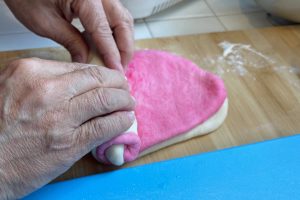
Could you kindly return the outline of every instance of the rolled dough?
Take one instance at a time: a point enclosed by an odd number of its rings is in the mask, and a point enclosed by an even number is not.
[[[188,60],[176,55],[165,52],[153,50],[136,51],[134,57],[129,66],[126,75],[130,85],[132,94],[138,102],[135,110],[137,122],[134,126],[137,127],[137,135],[130,131],[121,135],[106,143],[101,145],[93,151],[94,157],[99,161],[108,164],[120,165],[152,152],[179,142],[187,140],[191,138],[209,133],[215,130],[222,124],[226,117],[228,108],[228,104],[227,95],[223,81],[215,75],[203,70]],[[90,59],[92,64],[98,64],[95,54],[91,53]]]

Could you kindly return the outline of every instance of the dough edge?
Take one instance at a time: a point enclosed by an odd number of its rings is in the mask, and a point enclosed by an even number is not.
[[[199,125],[187,132],[167,140],[161,143],[154,145],[147,149],[141,152],[140,153],[138,157],[139,158],[146,155],[156,151],[164,148],[181,142],[186,141],[192,138],[208,134],[214,131],[220,127],[222,125],[226,118],[228,111],[228,98],[226,98],[223,103],[219,110],[216,113],[203,123]]]

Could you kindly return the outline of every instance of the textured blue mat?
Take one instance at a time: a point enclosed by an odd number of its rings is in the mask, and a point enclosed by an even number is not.
[[[83,178],[76,179],[69,181],[48,185],[24,199],[34,199],[58,199],[71,200],[83,199],[87,200],[98,199],[181,199],[222,200],[241,199],[245,200],[254,199],[274,200],[279,199],[289,200],[294,199],[300,199],[300,135],[288,137],[255,144],[208,153],[151,164],[138,167],[125,169]]]

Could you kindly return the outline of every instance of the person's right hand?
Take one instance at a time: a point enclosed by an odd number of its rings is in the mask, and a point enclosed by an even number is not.
[[[44,185],[64,172],[83,156],[95,147],[125,131],[130,127],[134,120],[133,110],[135,105],[134,101],[129,92],[127,83],[123,75],[119,72],[102,67],[75,63],[66,63],[31,58],[14,61],[0,73],[0,199],[17,199]]]
[[[87,33],[91,38],[98,52],[100,57],[104,62],[105,66],[122,72],[126,67],[132,58],[134,50],[134,43],[133,18],[129,12],[122,4],[120,0],[4,0],[15,16],[28,28],[39,35],[50,38],[66,47],[70,52],[73,61],[86,63],[88,56],[88,46],[85,41],[82,34],[71,23],[74,18],[78,17]]]

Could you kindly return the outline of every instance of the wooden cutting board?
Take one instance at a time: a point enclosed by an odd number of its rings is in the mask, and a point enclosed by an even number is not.
[[[123,168],[178,157],[221,149],[239,145],[252,143],[295,134],[300,132],[300,30],[300,26],[294,26],[292,27],[283,27],[241,31],[205,34],[198,35],[136,41],[136,49],[159,49],[176,53],[192,60],[203,68],[210,71],[219,72],[224,80],[227,87],[229,99],[229,111],[228,116],[223,126],[215,132],[205,136],[200,137],[166,148],[141,158],[122,167]],[[266,55],[271,60],[267,61],[248,52],[243,59],[246,61],[245,68],[248,71],[244,74],[234,68],[227,67],[215,61],[223,54],[223,50],[217,45],[223,41],[227,41],[231,43],[236,43],[249,44],[254,49]],[[69,61],[68,53],[63,48],[48,48],[41,49],[7,52],[0,52],[0,67],[2,67],[11,60],[18,58],[35,56],[42,58]],[[89,154],[79,161],[69,170],[64,174],[55,180],[64,180],[88,175],[116,169],[115,167],[104,166],[97,163]],[[253,66],[253,62],[259,63],[257,66]]]

